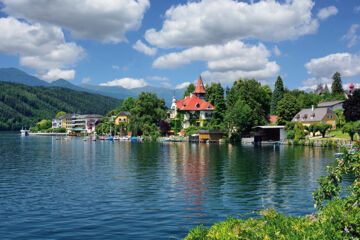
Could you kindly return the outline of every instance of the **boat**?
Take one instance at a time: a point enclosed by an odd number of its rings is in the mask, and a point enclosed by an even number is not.
[[[334,157],[336,158],[340,158],[345,154],[343,153],[334,153]]]
[[[23,129],[23,127],[20,131],[21,135],[24,136],[28,136],[29,134],[29,130]]]
[[[120,140],[120,137],[118,136],[114,136],[113,140]]]
[[[107,139],[109,141],[113,141],[114,140],[112,136],[108,136]]]
[[[137,142],[138,140],[138,138],[136,137],[131,137],[131,142]]]

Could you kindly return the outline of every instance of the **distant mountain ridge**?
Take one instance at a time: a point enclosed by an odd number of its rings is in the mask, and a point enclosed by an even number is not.
[[[60,111],[64,111],[68,113],[91,114],[99,114],[104,115],[110,111],[120,106],[121,106],[122,100],[96,94],[86,92],[82,92],[60,87],[30,86],[17,83],[0,81],[0,130],[16,130],[22,127],[29,128],[42,119],[51,119]]]
[[[182,99],[184,93],[186,89],[172,89],[159,87],[147,86],[139,88],[128,89],[120,86],[101,86],[97,85],[85,84],[75,85],[68,81],[63,79],[59,79],[50,83],[42,80],[38,78],[16,68],[0,68],[0,81],[19,83],[31,86],[58,87],[62,87],[78,91],[94,93],[115,98],[120,99],[124,99],[130,96],[136,97],[143,91],[148,91],[152,93],[156,93],[159,98],[163,98],[165,101],[167,106],[171,106],[172,97],[175,95],[177,99]]]

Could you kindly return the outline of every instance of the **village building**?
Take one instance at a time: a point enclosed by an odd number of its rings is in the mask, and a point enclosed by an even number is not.
[[[333,101],[320,103],[317,107],[320,108],[328,108],[332,110],[333,111],[337,109],[343,110],[342,103],[343,105],[344,100],[339,100],[337,101]]]
[[[129,120],[130,112],[128,111],[122,111],[120,112],[116,115],[114,119],[115,125],[120,125],[121,123],[126,124],[130,123],[129,122]]]
[[[336,128],[336,121],[338,118],[336,114],[329,107],[325,107],[315,108],[313,107],[309,109],[304,109],[299,112],[295,116],[292,120],[292,122],[301,122],[303,125],[308,126],[312,124],[316,124],[323,123],[331,124],[333,128]]]
[[[96,126],[100,121],[102,117],[101,115],[93,114],[80,115],[78,114],[66,114],[64,115],[59,117],[52,120],[52,127],[53,129],[60,128],[64,128],[69,132],[73,132],[90,133],[94,132]]]
[[[181,100],[177,100],[173,97],[170,114],[170,119],[176,119],[180,117],[182,122],[182,128],[186,128],[192,126],[199,126],[201,127],[205,125],[205,123],[211,119],[213,110],[215,109],[213,105],[205,101],[206,93],[201,76],[197,79],[197,84],[195,90],[188,96]]]

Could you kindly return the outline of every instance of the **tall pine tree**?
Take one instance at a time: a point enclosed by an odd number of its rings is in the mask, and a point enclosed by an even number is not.
[[[332,92],[333,96],[338,96],[336,95],[344,94],[344,90],[343,90],[341,77],[339,72],[337,72],[333,75],[332,80],[333,78],[332,88]]]
[[[275,88],[273,93],[272,96],[271,103],[270,114],[272,115],[276,115],[278,102],[283,98],[284,94],[284,89],[283,82],[280,76],[279,75],[275,84]]]

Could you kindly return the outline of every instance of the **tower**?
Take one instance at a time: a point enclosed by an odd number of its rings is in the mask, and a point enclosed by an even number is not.
[[[205,99],[206,92],[205,90],[201,76],[200,75],[197,81],[197,84],[195,89],[192,93],[192,95],[194,95],[198,97],[203,100]]]

